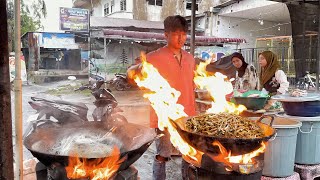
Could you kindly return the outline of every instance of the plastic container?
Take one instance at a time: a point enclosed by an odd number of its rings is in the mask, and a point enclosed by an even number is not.
[[[286,114],[294,116],[302,116],[309,117],[320,116],[320,101],[306,101],[304,102],[282,102],[282,104],[283,108],[286,113]]]
[[[268,98],[266,97],[233,97],[235,101],[236,104],[240,104],[244,105],[247,109],[254,110],[256,110],[263,109],[266,103]]]
[[[300,121],[302,125],[299,129],[296,151],[295,163],[300,164],[312,165],[315,164],[320,164],[320,116],[316,117],[299,117],[293,116],[283,115],[283,117],[293,118]]]
[[[274,139],[269,140],[268,144],[267,144],[265,153],[264,158],[264,166],[262,174],[265,176],[276,177],[285,177],[293,175],[294,171],[294,167],[296,147],[298,131],[299,127],[302,125],[301,122],[292,119],[276,117],[272,126],[272,127],[276,129],[276,134]]]
[[[296,116],[311,117],[320,116],[320,95],[315,93],[310,93],[306,96],[302,97],[293,97],[288,94],[282,95],[277,95],[272,97],[272,99],[276,100],[281,101],[284,110],[287,115]]]

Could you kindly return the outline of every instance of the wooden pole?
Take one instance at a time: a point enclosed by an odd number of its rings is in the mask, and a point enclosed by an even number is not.
[[[0,154],[0,179],[14,179],[13,166],[13,154],[12,135],[12,131],[11,108],[10,84],[9,67],[8,42],[8,37],[7,14],[7,5],[6,0],[0,0],[0,25],[1,23],[0,30],[0,87],[0,137],[1,141]]]
[[[21,35],[20,30],[21,32],[20,10],[20,0],[16,0],[14,1],[15,13],[15,39],[14,37],[15,45],[15,77],[14,81],[15,109],[15,178],[21,180],[23,179],[23,147],[22,136],[23,132],[22,123],[23,125],[22,118],[22,90],[21,69],[21,56],[20,58],[21,50]]]

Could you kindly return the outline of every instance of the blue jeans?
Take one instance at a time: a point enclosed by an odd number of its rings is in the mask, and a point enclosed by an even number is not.
[[[163,134],[163,136],[155,140],[156,146],[156,157],[154,158],[153,169],[153,180],[165,180],[166,178],[166,168],[165,166],[167,161],[170,160],[171,154],[173,152],[174,148],[172,144],[171,144],[169,132],[165,129],[164,131],[160,131],[159,129],[155,129],[157,134]]]

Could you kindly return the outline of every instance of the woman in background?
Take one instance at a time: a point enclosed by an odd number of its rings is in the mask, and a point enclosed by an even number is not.
[[[244,91],[253,90],[258,90],[259,88],[259,81],[255,67],[253,65],[249,65],[249,64],[245,62],[244,58],[241,53],[236,52],[232,54],[231,59],[231,60],[233,64],[236,68],[237,69],[236,74],[235,84],[234,89],[237,90],[246,90]]]
[[[289,82],[287,81],[287,77],[284,72],[280,69],[280,64],[279,64],[277,56],[273,52],[269,51],[265,51],[259,54],[259,63],[261,67],[260,78],[261,88],[263,88],[267,90],[272,97],[272,95],[281,94],[285,94],[288,90],[289,86]],[[268,100],[268,103],[265,105],[264,109],[268,110],[269,109],[277,109],[281,107],[280,103],[274,100]]]
[[[265,51],[259,54],[259,63],[261,68],[260,77],[261,88],[265,88],[269,93],[270,95],[281,94],[285,94],[288,90],[289,86],[289,82],[287,81],[287,77],[284,72],[280,69],[280,65],[277,58],[276,54],[270,51]]]

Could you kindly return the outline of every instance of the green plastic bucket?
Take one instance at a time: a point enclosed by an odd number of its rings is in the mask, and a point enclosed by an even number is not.
[[[284,177],[291,176],[294,172],[294,168],[295,156],[297,137],[300,125],[301,126],[301,122],[291,119],[287,118],[275,117],[274,123],[273,123],[272,127],[276,129],[276,133],[275,138],[270,139],[266,147],[266,150],[264,156],[264,166],[262,174],[265,176],[276,177]]]

